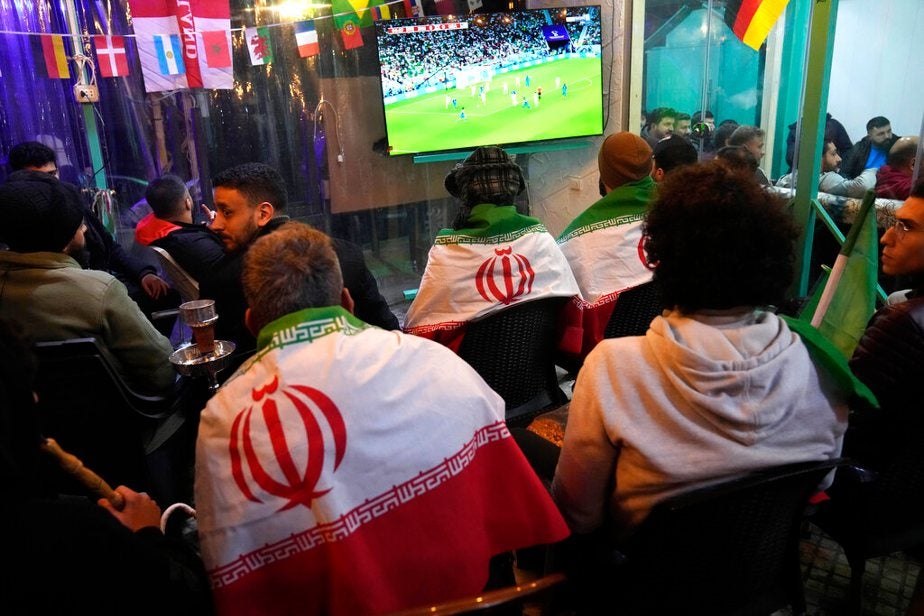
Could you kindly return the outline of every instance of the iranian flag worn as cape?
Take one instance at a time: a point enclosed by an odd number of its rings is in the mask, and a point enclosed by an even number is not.
[[[571,268],[580,288],[581,300],[572,302],[567,307],[569,321],[581,323],[584,339],[580,356],[585,356],[603,337],[606,326],[621,293],[651,280],[653,276],[643,249],[642,223],[650,201],[654,198],[654,182],[649,176],[639,181],[628,183],[613,190],[582,213],[562,232],[557,241]]]
[[[550,297],[570,297],[578,299],[578,285],[567,261],[552,237],[538,219],[516,213],[514,206],[498,206],[483,204],[474,207],[464,229],[444,229],[439,232],[431,249],[418,293],[408,311],[405,322],[405,332],[435,340],[455,350],[461,345],[467,322],[492,314],[517,303]]]
[[[490,556],[517,548],[559,541],[569,534],[562,517],[505,427],[503,402],[466,363],[444,347],[424,339],[370,327],[338,307],[299,311],[267,325],[258,336],[258,352],[221,387],[202,413],[196,451],[196,503],[201,552],[211,580],[218,614],[310,614],[348,615],[385,613],[479,593],[486,583]]]

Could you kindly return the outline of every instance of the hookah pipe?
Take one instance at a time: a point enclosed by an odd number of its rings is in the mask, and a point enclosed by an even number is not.
[[[83,465],[82,461],[74,455],[63,450],[53,438],[46,438],[40,447],[43,452],[50,455],[66,473],[70,474],[94,494],[109,501],[115,509],[121,511],[125,504],[123,496],[114,490],[98,475]]]

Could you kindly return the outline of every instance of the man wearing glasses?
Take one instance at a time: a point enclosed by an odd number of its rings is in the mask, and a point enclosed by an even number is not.
[[[896,222],[882,236],[882,269],[885,274],[902,277],[912,284],[905,301],[882,308],[872,318],[850,361],[850,367],[857,376],[873,390],[882,407],[882,411],[861,416],[854,435],[848,434],[846,447],[850,449],[848,454],[875,468],[881,468],[909,437],[918,439],[924,419],[920,412],[921,382],[924,375],[924,179],[920,179],[912,189],[909,197],[896,212]]]

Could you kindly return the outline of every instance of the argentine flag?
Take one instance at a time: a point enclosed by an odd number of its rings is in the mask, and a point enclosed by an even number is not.
[[[156,34],[154,37],[155,48],[159,64],[160,74],[167,75],[176,75],[185,73],[185,67],[183,61],[182,49],[180,44],[179,35]]]

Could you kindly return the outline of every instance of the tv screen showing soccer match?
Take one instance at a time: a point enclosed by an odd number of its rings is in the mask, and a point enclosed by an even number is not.
[[[506,145],[603,134],[603,113],[600,6],[588,6],[457,16],[432,16],[375,22],[388,147],[391,155],[417,154],[465,149],[485,145]]]

